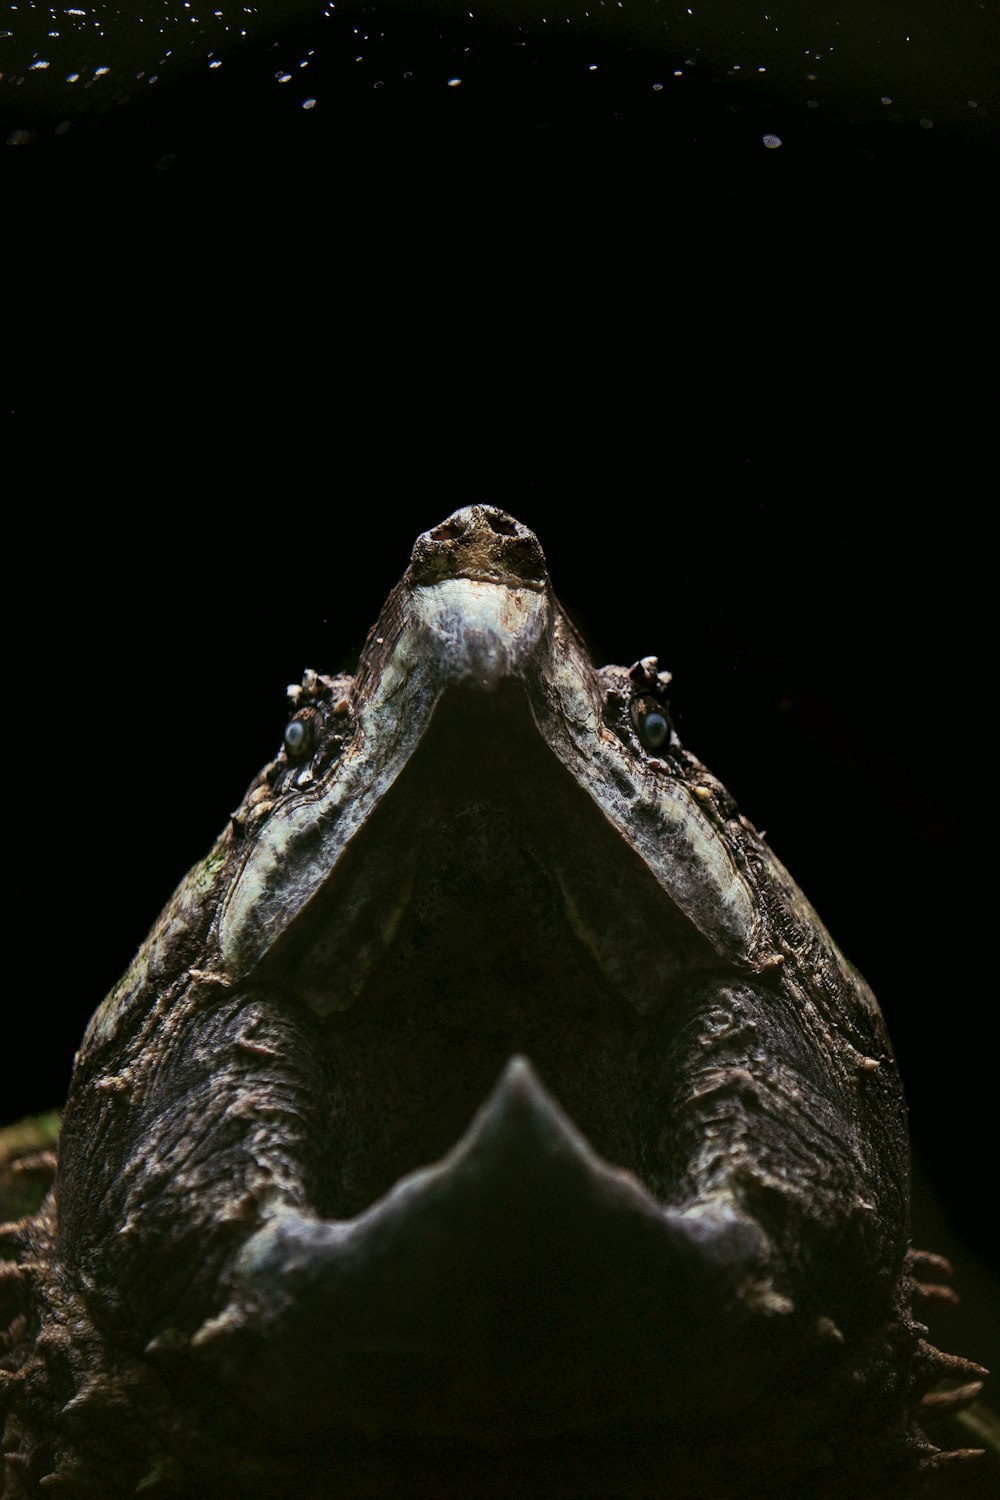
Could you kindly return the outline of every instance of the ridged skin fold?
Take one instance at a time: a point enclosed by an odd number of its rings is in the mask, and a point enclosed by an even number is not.
[[[66,1106],[56,1182],[38,1211],[0,1229],[0,1398],[5,1414],[3,1495],[145,1496],[333,1500],[484,1495],[698,1500],[915,1495],[923,1471],[943,1459],[923,1425],[975,1399],[980,1370],[932,1348],[910,1305],[934,1299],[944,1263],[909,1250],[908,1143],[902,1090],[879,1008],[795,884],[720,784],[669,730],[668,676],[652,658],[596,671],[552,593],[539,541],[505,511],[473,504],[424,534],[371,634],[353,679],[308,672],[289,694],[294,726],[204,861],[192,870],[86,1031]]]

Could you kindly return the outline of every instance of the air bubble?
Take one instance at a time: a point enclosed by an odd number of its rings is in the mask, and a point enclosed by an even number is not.
[[[771,133],[763,134],[762,141],[767,149],[772,150],[779,148],[782,144],[781,138],[775,134]]]

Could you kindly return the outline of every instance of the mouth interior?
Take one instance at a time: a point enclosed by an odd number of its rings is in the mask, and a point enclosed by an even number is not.
[[[440,1158],[456,1143],[513,1054],[528,1056],[545,1084],[601,1156],[636,1173],[657,1197],[666,1193],[660,1100],[664,1060],[688,983],[713,962],[708,946],[538,734],[523,693],[507,686],[488,696],[458,689],[438,707],[425,739],[322,890],[274,949],[260,977],[313,1010],[328,1084],[328,1138],[316,1207],[327,1218],[352,1218],[385,1193],[405,1173]]]

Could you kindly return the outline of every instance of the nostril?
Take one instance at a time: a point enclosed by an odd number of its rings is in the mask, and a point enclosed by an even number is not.
[[[517,525],[508,517],[498,512],[487,516],[489,526],[496,534],[511,536],[517,534]]]
[[[464,534],[467,528],[466,523],[458,521],[452,518],[436,527],[429,532],[430,539],[436,541],[446,541],[454,539]]]

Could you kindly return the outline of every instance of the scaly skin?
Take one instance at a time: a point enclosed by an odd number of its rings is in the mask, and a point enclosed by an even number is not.
[[[410,568],[387,602],[353,679],[305,675],[282,753],[263,770],[206,860],[189,874],[84,1036],[65,1113],[57,1182],[39,1212],[6,1230],[5,1497],[33,1494],[42,1480],[65,1495],[332,1497],[477,1495],[708,1497],[910,1495],[937,1453],[917,1421],[921,1399],[941,1375],[977,1372],[930,1349],[911,1313],[905,1104],[880,1010],[797,888],[724,789],[669,730],[663,674],[652,660],[596,672],[552,594],[538,540],[503,512],[473,505],[417,540]]]

